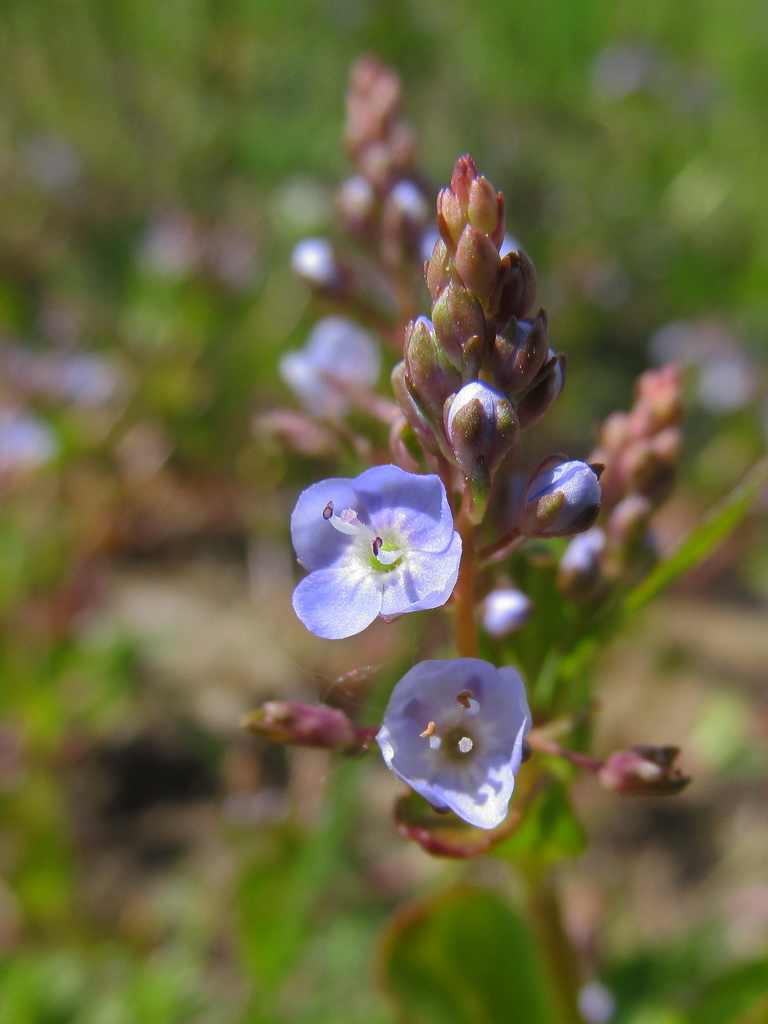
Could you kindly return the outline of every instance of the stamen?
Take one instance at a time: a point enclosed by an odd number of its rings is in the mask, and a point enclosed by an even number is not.
[[[457,744],[459,751],[463,754],[467,754],[472,750],[474,745],[473,740],[469,737],[464,736],[460,739]]]
[[[456,699],[459,704],[472,715],[474,715],[478,713],[480,709],[479,701],[476,700],[473,693],[470,689],[465,689],[456,694]]]
[[[322,514],[324,520],[328,520],[332,517],[334,509],[334,505],[332,501],[329,501],[325,507]]]
[[[382,546],[383,542],[382,538],[377,536],[372,542],[372,551],[374,556],[378,557],[380,551]]]
[[[438,735],[434,735],[429,737],[429,745],[431,749],[438,749],[441,745],[441,739]]]
[[[430,721],[424,731],[420,733],[420,737],[425,738],[431,737],[435,734],[436,730],[436,725],[434,721]]]

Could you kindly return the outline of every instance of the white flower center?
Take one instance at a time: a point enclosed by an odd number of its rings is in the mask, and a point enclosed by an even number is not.
[[[430,748],[434,750],[442,749],[444,755],[454,758],[470,754],[475,747],[476,743],[465,724],[451,716],[451,720],[440,734],[435,720],[430,720],[424,731],[419,735],[428,740]],[[480,709],[480,704],[470,689],[466,689],[459,692],[456,696],[456,701],[468,717],[476,716]]]
[[[329,501],[323,511],[323,518],[338,531],[362,542],[363,547],[373,555],[374,568],[388,569],[393,567],[399,562],[403,555],[403,550],[390,544],[377,534],[374,529],[360,521],[356,511],[350,508],[345,509],[339,514],[335,514],[333,502]]]

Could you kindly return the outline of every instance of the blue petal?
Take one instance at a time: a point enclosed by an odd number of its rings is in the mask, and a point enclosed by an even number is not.
[[[408,473],[393,464],[370,468],[351,483],[372,524],[379,532],[393,530],[407,540],[407,547],[424,551],[443,551],[449,546],[454,530],[452,513],[442,481],[435,474],[419,475]]]
[[[291,602],[298,617],[309,630],[318,636],[329,639],[341,639],[361,632],[378,616],[381,606],[382,594],[373,573],[356,571],[351,567],[344,564],[314,571],[297,585]]]
[[[298,559],[305,568],[312,570],[324,568],[333,564],[347,552],[351,539],[336,530],[323,517],[323,512],[329,501],[333,502],[334,508],[337,513],[348,507],[356,507],[357,501],[351,480],[344,478],[331,478],[312,485],[300,495],[291,517],[291,536]]]
[[[443,606],[451,595],[457,580],[461,555],[461,538],[455,532],[448,550],[438,553],[427,553],[419,551],[408,551],[401,566],[387,574],[383,574],[384,586],[381,614],[387,617],[418,610],[424,610]]]

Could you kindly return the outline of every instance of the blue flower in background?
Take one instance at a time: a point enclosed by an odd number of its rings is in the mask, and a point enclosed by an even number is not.
[[[331,316],[320,319],[311,330],[304,349],[286,353],[280,361],[279,368],[282,376],[312,414],[319,417],[338,418],[346,412],[350,404],[350,396],[358,392],[366,394],[375,384],[380,372],[381,356],[378,344],[370,334],[351,320],[338,316]]]
[[[413,611],[439,607],[448,600],[456,582],[461,554],[461,541],[453,526],[453,517],[444,487],[438,476],[410,474],[391,464],[368,469],[355,479],[329,479],[313,485],[301,494],[291,518],[292,539],[300,563],[311,572],[294,590],[293,607],[300,620],[313,634],[330,639],[344,638],[360,632],[378,616],[388,619]]]
[[[523,739],[532,722],[520,673],[510,667],[499,668],[476,658],[447,660],[427,660],[416,665],[395,685],[377,739],[385,761],[393,772],[438,809],[448,808],[473,826],[492,830],[504,820],[523,754]]]

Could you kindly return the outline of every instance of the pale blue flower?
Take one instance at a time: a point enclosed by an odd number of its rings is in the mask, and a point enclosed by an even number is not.
[[[349,405],[349,396],[355,392],[367,393],[375,384],[379,376],[381,360],[380,348],[372,336],[353,321],[341,316],[327,316],[318,321],[309,333],[305,348],[284,354],[279,364],[280,374],[314,416],[334,418],[344,415]]]
[[[522,628],[528,621],[531,611],[531,601],[523,592],[512,587],[504,587],[493,590],[486,598],[483,604],[481,618],[483,627],[488,634],[496,638],[502,638]]]
[[[417,664],[395,685],[377,739],[386,763],[395,774],[438,809],[449,809],[473,826],[492,830],[504,821],[523,755],[523,740],[532,722],[523,681],[514,667],[499,668],[481,659],[464,658],[451,660],[428,660]]]
[[[364,630],[378,615],[390,620],[406,612],[440,607],[449,599],[457,580],[462,542],[453,527],[453,517],[445,489],[438,476],[410,474],[391,464],[368,469],[355,479],[330,479],[314,484],[301,494],[291,518],[292,539],[299,561],[311,573],[294,589],[293,608],[309,631],[328,639],[344,638]]]

